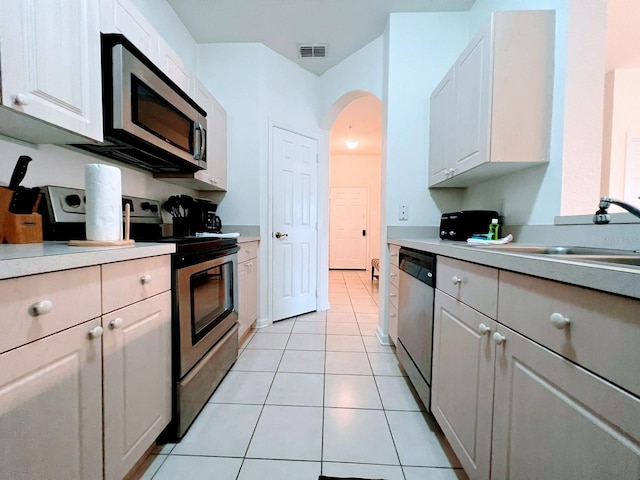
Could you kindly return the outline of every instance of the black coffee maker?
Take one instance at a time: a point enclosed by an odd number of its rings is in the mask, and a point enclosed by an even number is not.
[[[216,215],[217,204],[205,199],[194,199],[192,204],[189,209],[188,216],[190,227],[190,232],[193,234],[200,232],[221,233],[222,225],[220,217]]]

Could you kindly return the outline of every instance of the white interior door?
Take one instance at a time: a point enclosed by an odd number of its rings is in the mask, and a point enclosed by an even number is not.
[[[330,269],[367,269],[367,235],[368,187],[332,187],[330,193]]]
[[[273,220],[272,259],[272,313],[274,321],[316,310],[317,304],[316,292],[317,276],[317,198],[318,152],[317,140],[273,126],[273,155],[272,208]]]

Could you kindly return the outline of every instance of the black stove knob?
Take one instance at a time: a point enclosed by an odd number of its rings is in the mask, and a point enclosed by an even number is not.
[[[80,196],[76,194],[71,194],[66,196],[64,200],[67,205],[73,208],[78,208],[81,204],[82,202]]]
[[[141,208],[145,211],[149,211],[153,213],[157,213],[158,211],[158,206],[149,202],[142,202],[141,204]]]

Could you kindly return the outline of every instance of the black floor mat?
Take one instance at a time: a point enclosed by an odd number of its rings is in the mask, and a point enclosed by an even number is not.
[[[321,475],[318,480],[384,480],[382,479],[366,479],[358,477],[332,477]]]

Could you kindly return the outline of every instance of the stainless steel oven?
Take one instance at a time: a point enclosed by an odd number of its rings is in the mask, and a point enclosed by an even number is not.
[[[174,276],[174,335],[174,376],[175,380],[174,401],[174,434],[181,438],[237,358],[238,341],[237,312],[237,244],[225,245],[217,241],[207,245],[190,244],[195,250],[182,253],[178,243],[178,252],[173,256]]]

